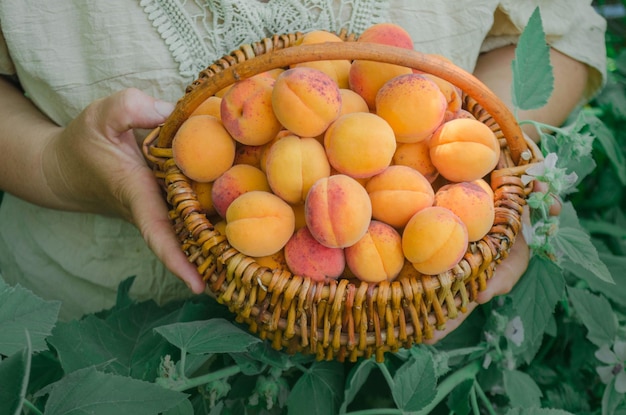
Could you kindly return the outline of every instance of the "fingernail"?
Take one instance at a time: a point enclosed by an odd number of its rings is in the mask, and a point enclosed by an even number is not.
[[[166,117],[170,115],[174,109],[174,105],[171,103],[164,101],[160,100],[156,100],[154,104],[154,107],[157,112],[164,117]]]

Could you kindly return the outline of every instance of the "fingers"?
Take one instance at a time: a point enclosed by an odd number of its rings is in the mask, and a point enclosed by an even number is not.
[[[206,285],[194,265],[188,261],[173,230],[172,225],[167,213],[167,208],[159,189],[153,177],[149,177],[152,181],[147,181],[143,191],[137,193],[133,204],[141,205],[141,209],[131,206],[131,210],[135,212],[133,220],[149,247],[169,270],[179,278],[184,281],[193,293],[200,294],[204,291]]]
[[[165,121],[174,108],[173,104],[156,99],[135,88],[129,88],[114,94],[104,99],[101,103],[102,111],[98,113],[98,121],[108,136],[115,138],[133,129],[149,129],[154,128]]]

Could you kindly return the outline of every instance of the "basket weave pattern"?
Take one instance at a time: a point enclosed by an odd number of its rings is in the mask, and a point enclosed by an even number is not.
[[[235,314],[238,322],[244,323],[261,338],[271,340],[273,347],[292,353],[299,352],[313,353],[320,359],[354,360],[374,355],[380,362],[386,352],[393,352],[431,338],[436,330],[444,328],[447,320],[456,318],[488,283],[498,263],[506,257],[521,227],[521,216],[530,188],[522,183],[521,176],[530,163],[538,158],[537,150],[525,140],[514,118],[495,96],[470,75],[417,52],[352,42],[356,37],[342,32],[343,44],[295,46],[302,34],[278,35],[240,48],[206,68],[189,87],[164,125],[154,130],[145,140],[143,151],[164,188],[174,229],[180,241],[182,249],[204,278],[210,291]],[[464,108],[492,129],[501,142],[501,159],[489,179],[494,192],[495,220],[489,233],[479,241],[470,244],[464,257],[453,269],[438,275],[422,275],[418,278],[400,278],[392,282],[373,284],[343,278],[325,282],[316,282],[283,269],[270,270],[231,247],[225,236],[218,232],[203,212],[188,178],[182,173],[173,160],[171,142],[176,131],[193,110],[205,99],[238,80],[273,68],[286,66],[297,61],[344,58],[378,60],[404,65],[440,76],[458,86],[464,93]]]

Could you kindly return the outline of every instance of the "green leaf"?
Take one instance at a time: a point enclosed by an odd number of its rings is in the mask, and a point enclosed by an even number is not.
[[[372,369],[378,367],[375,361],[371,359],[361,360],[358,364],[353,367],[348,376],[345,386],[343,402],[338,413],[342,414],[346,413],[348,406],[353,400],[367,380],[370,374]]]
[[[587,282],[591,290],[601,293],[609,299],[626,307],[626,273],[623,272],[626,268],[626,257],[614,255],[610,253],[601,252],[599,255],[603,263],[605,263],[613,277],[614,283],[605,282],[596,278],[582,268],[571,262],[565,262],[564,265],[567,270],[582,280]]]
[[[155,331],[160,334],[173,345],[191,354],[222,353],[234,353],[246,351],[253,344],[261,342],[260,338],[255,337],[227,321],[223,319],[210,319],[210,320],[186,322],[187,323],[176,323],[169,325],[156,328]]]
[[[567,254],[562,259],[568,260],[581,267],[589,271],[592,271],[592,275],[604,282],[613,283],[614,281],[606,265],[600,258],[598,251],[594,245],[591,238],[582,226],[575,208],[571,202],[564,202],[562,206],[559,218],[560,227],[555,236],[553,242],[557,248]],[[565,229],[562,234],[561,229]],[[581,263],[585,261],[589,263]]]
[[[8,356],[22,349],[27,345],[24,330],[28,329],[33,352],[48,349],[44,339],[49,336],[57,320],[61,302],[43,300],[25,288],[19,285],[12,287],[0,280],[0,354]]]
[[[599,347],[605,344],[611,345],[615,339],[618,330],[616,317],[610,304],[606,298],[593,294],[586,290],[572,287],[568,287],[569,298],[575,311],[587,329],[587,338],[594,344]]]
[[[539,108],[545,105],[553,90],[554,78],[550,61],[549,48],[546,41],[538,6],[534,11],[518,41],[515,51],[515,57],[512,63],[513,80],[512,89],[512,98],[514,107],[523,110],[527,110]]]
[[[299,378],[293,387],[288,397],[287,402],[288,413],[296,415],[325,415],[337,413],[340,404],[344,381],[343,365],[338,362],[330,361],[317,361]]]
[[[51,386],[46,408],[45,415],[78,415],[82,414],[111,415],[129,414],[138,415],[151,415],[161,413],[177,406],[183,401],[187,399],[187,395],[166,389],[152,383],[106,373],[98,372],[95,368],[91,367],[73,372]]]
[[[615,389],[615,382],[616,378],[614,376],[609,383],[605,388],[602,398],[602,415],[613,415],[618,407],[619,407],[624,400],[624,394],[618,393]]]
[[[420,410],[434,399],[436,395],[436,379],[432,356],[426,350],[419,348],[412,349],[411,358],[404,363],[396,372],[393,378],[392,393],[393,398],[398,408],[408,412]]]
[[[469,398],[472,389],[474,385],[475,379],[469,379],[462,382],[454,388],[448,396],[447,403],[448,408],[456,415],[469,415],[471,410]]]
[[[523,347],[530,347],[540,340],[549,323],[557,302],[562,298],[565,288],[565,282],[561,270],[554,262],[539,256],[533,256],[530,261],[527,270],[519,281],[513,288],[508,296],[512,301],[512,309],[507,312],[509,319],[519,315],[522,321],[524,329],[524,340]]]
[[[13,415],[18,415],[22,413],[22,409],[28,386],[31,362],[32,350],[30,344],[30,338],[28,334],[26,336],[26,347],[0,362],[0,414]]]
[[[597,251],[591,240],[590,236],[582,228],[566,227],[560,227],[553,237],[553,241],[558,251],[567,256],[569,260],[589,271],[599,279],[606,282],[614,282],[614,281],[606,265],[600,259]]]
[[[176,406],[171,408],[163,413],[163,415],[194,415],[194,409],[191,401],[186,399],[182,401]]]
[[[509,399],[511,407],[528,408],[537,408],[541,406],[541,399],[542,393],[539,387],[536,383],[527,373],[517,370],[505,370],[503,373],[504,388]]]
[[[600,144],[604,151],[604,153],[610,161],[618,176],[622,185],[626,185],[626,158],[619,144],[610,128],[597,117],[589,111],[581,111],[581,116],[584,120],[585,124],[589,130],[595,137]]]
[[[504,414],[509,415],[575,415],[571,413],[563,410],[558,409],[538,408],[514,408],[509,410]]]
[[[178,350],[153,331],[155,327],[181,321],[193,320],[205,317],[201,307],[190,303],[161,307],[150,301],[143,303],[135,304],[113,312],[103,319],[90,315],[79,321],[61,323],[53,330],[53,334],[48,340],[56,349],[63,368],[68,373],[87,367],[96,366],[103,371],[145,380],[154,380],[162,356],[174,353]]]

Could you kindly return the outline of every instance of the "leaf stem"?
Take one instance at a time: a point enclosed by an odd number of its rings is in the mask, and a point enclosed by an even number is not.
[[[196,377],[182,380],[171,387],[171,389],[177,391],[181,392],[191,388],[199,386],[210,382],[215,380],[229,377],[241,372],[241,370],[238,366],[234,365],[233,366],[227,367],[214,372],[209,373]]]
[[[359,410],[347,413],[346,415],[402,415],[405,413],[401,410],[396,408],[377,408],[375,409]]]
[[[478,396],[481,400],[486,408],[488,413],[491,415],[496,415],[496,412],[479,383],[475,381],[474,383],[474,387],[476,391],[478,394]]]
[[[476,375],[480,369],[481,365],[479,360],[475,360],[448,376],[438,385],[435,398],[427,405],[419,411],[414,414],[417,415],[425,415],[430,414],[435,407],[448,395],[451,393],[454,388],[464,381],[471,379],[475,379]]]
[[[32,403],[28,400],[27,399],[23,399],[22,402],[23,406],[27,407],[27,408],[35,414],[38,415],[43,415],[43,413]]]
[[[470,405],[471,403],[472,410],[475,415],[480,415],[480,410],[478,406],[478,404],[475,385],[472,385],[470,397]],[[474,384],[476,383],[475,381]]]

